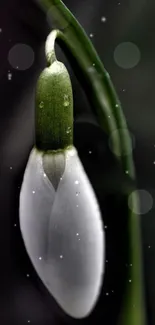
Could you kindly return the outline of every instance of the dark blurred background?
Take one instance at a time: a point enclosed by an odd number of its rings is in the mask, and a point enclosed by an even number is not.
[[[101,207],[106,235],[106,267],[104,284],[96,307],[90,316],[83,320],[74,320],[63,313],[44,287],[34,271],[24,247],[19,228],[19,216],[18,212],[20,188],[29,153],[34,144],[34,91],[37,78],[46,64],[44,53],[44,43],[49,32],[48,18],[33,0],[0,0],[0,105],[1,109],[0,122],[0,201],[1,205],[0,250],[0,317],[2,325],[23,325],[28,323],[36,325],[93,324],[100,324],[115,325],[121,302],[127,262],[126,257],[126,221],[123,208],[119,206],[117,198],[117,188],[125,181],[112,155],[107,137],[100,129],[91,113],[90,105],[70,64],[62,50],[56,45],[58,58],[65,63],[70,73],[72,81],[74,98],[74,142],[87,173],[95,190]],[[154,214],[155,180],[154,176],[155,162],[155,104],[154,100],[155,74],[155,44],[154,40],[155,20],[155,0],[119,0],[84,0],[66,0],[65,3],[82,25],[90,38],[111,77],[119,96],[132,138],[134,159],[137,173],[137,181],[141,202],[141,219],[145,289],[148,321],[149,325],[155,325],[155,312],[154,308],[155,294],[155,221]]]

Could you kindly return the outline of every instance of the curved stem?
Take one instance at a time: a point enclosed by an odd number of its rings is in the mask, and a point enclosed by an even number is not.
[[[115,135],[111,138],[113,147],[117,153],[117,157],[122,165],[123,170],[133,179],[135,178],[135,170],[132,155],[131,141],[127,127],[126,121],[122,112],[121,105],[109,75],[105,69],[92,44],[81,26],[62,1],[56,0],[38,0],[37,2],[40,4],[48,16],[54,20],[54,25],[57,29],[61,29],[63,32],[55,32],[55,35],[62,40],[69,50],[71,54],[77,63],[81,73],[81,83],[85,88],[85,84],[87,84],[89,91],[89,99],[94,111],[98,118],[99,123],[104,130],[110,137],[114,131]],[[129,279],[127,279],[126,290],[118,324],[121,325],[146,325],[145,305],[144,300],[142,263],[141,240],[139,220],[138,215],[132,211],[138,210],[139,205],[138,200],[138,196],[135,192],[132,196],[132,210],[128,209],[128,221],[129,243],[130,261],[131,265]],[[128,195],[124,195],[126,206],[128,206]],[[50,41],[46,46],[47,56],[49,52],[48,48]],[[126,133],[122,135],[122,129]],[[131,278],[131,283],[127,282]]]

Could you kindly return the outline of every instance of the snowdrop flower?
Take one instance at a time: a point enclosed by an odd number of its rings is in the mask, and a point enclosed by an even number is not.
[[[36,271],[42,281],[48,290],[63,310],[69,315],[75,318],[79,318],[86,317],[93,309],[97,301],[102,284],[104,269],[104,233],[101,218],[101,212],[95,194],[86,174],[80,160],[76,149],[73,144],[73,99],[71,83],[69,75],[63,63],[56,60],[54,52],[50,55],[48,46],[47,48],[48,66],[41,74],[38,80],[36,90],[36,143],[30,154],[23,180],[20,196],[20,227],[24,242],[27,252]]]
[[[62,152],[51,154],[43,154],[36,149],[32,149],[26,170],[20,196],[20,219],[21,229],[26,247],[28,253],[37,272],[44,284],[65,312],[76,318],[80,318],[85,316],[91,311],[95,304],[99,294],[102,282],[104,254],[104,236],[99,207],[92,187],[87,177],[77,153],[75,146]]]

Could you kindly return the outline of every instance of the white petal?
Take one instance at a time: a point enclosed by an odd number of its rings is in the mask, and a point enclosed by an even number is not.
[[[20,198],[20,217],[21,229],[27,250],[34,266],[37,272],[45,285],[65,312],[71,316],[77,318],[81,318],[87,316],[93,308],[99,295],[102,282],[104,267],[104,235],[99,207],[94,192],[81,163],[75,148],[65,151],[66,161],[65,170],[61,180],[58,184],[56,193],[50,181],[42,176],[45,171],[42,167],[42,157],[38,158],[34,164],[36,154],[32,152],[25,175]],[[35,183],[38,188],[35,199],[31,192],[31,188]],[[51,182],[53,177],[51,172]]]

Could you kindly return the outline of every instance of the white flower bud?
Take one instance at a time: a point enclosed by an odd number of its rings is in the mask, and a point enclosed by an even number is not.
[[[104,270],[104,233],[99,206],[94,192],[79,158],[75,146],[55,153],[47,153],[39,151],[34,148],[31,152],[25,173],[20,195],[20,226],[25,246],[34,267],[42,281],[57,302],[66,313],[75,318],[80,318],[85,317],[91,312],[95,305],[101,288]]]

